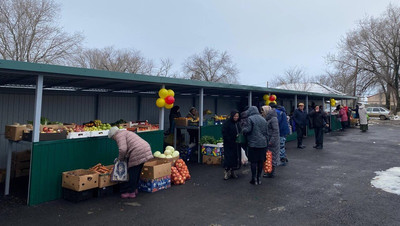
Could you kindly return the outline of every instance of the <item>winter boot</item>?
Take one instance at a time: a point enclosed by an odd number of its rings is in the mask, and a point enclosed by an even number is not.
[[[224,173],[224,180],[228,180],[230,178],[231,174],[232,173],[228,170],[225,170]]]
[[[256,180],[255,176],[254,178],[253,176],[251,180],[249,183],[253,185],[257,185]]]
[[[238,176],[239,175],[235,174],[234,170],[231,170],[230,173],[231,178],[235,178],[234,179],[238,178]]]

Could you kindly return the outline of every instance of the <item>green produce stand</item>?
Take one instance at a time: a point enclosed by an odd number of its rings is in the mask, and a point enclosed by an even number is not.
[[[32,151],[31,168],[29,195],[29,205],[34,205],[49,201],[58,199],[62,197],[62,172],[78,169],[87,169],[98,163],[106,165],[113,164],[114,159],[118,156],[118,148],[115,141],[106,137],[99,137],[97,138],[91,138],[71,139],[51,141],[44,141],[33,143]],[[151,145],[153,153],[156,150],[162,150],[163,146],[163,130],[158,131],[142,132],[137,134]]]
[[[206,126],[200,127],[200,137],[205,136],[212,136],[216,139],[218,140],[218,139],[222,138],[222,125],[209,125],[211,126]]]

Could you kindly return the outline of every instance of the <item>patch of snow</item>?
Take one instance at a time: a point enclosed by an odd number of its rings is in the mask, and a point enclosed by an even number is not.
[[[395,194],[400,195],[400,167],[394,167],[384,171],[376,171],[377,176],[375,177],[371,180],[371,184],[373,187],[381,189],[387,192]]]

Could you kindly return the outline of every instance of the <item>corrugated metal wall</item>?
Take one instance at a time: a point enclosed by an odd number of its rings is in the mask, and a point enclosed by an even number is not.
[[[103,122],[109,122],[107,123],[115,122],[118,120],[123,119],[129,121],[137,120],[137,114],[138,110],[137,101],[137,97],[129,97],[107,96],[99,96],[98,114],[98,118]],[[92,116],[92,121],[94,116]]]
[[[7,153],[9,147],[9,143],[4,134],[5,132],[5,126],[17,122],[23,124],[27,122],[27,120],[33,120],[34,99],[34,95],[24,94],[17,95],[15,94],[0,94],[0,157],[0,168],[6,168]],[[12,143],[12,149],[17,150],[23,150],[30,149],[29,143],[21,145],[22,144]]]
[[[96,95],[74,95],[44,94],[42,106],[42,116],[47,118],[52,121],[71,122],[81,124],[96,119]],[[152,96],[142,96],[140,102],[140,118],[138,118],[138,97],[128,96],[108,96],[98,95],[98,118],[103,122],[114,122],[120,119],[131,120],[147,120],[151,123],[157,124],[159,120],[159,109],[155,107],[155,102],[156,98]],[[7,151],[9,147],[9,142],[4,138],[5,126],[17,122],[24,125],[28,120],[33,120],[34,104],[34,94],[10,94],[0,93],[0,168],[6,168],[6,163]],[[180,106],[182,116],[185,117],[193,105],[199,110],[199,96],[182,96],[176,95],[176,104]],[[229,98],[224,98],[220,97],[217,102],[218,104],[218,114],[227,114],[236,107],[237,102]],[[204,109],[208,109],[212,111],[213,116],[215,113],[215,97],[206,96],[204,99]],[[30,149],[30,143],[23,144],[13,143],[12,146],[13,151],[17,151]],[[165,130],[169,129],[169,117],[170,110],[165,109]]]

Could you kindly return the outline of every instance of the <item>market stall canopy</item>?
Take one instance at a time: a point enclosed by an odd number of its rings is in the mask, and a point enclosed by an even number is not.
[[[284,84],[280,86],[276,87],[279,89],[291,90],[296,91],[301,91],[317,93],[325,94],[338,95],[342,96],[346,96],[346,94],[329,87],[321,84],[313,83],[291,83],[289,84]]]
[[[177,95],[198,95],[200,87],[205,89],[205,95],[240,97],[247,96],[250,91],[254,93],[252,97],[269,93],[277,94],[281,97],[297,95],[321,97],[328,97],[346,99],[355,99],[356,97],[340,94],[328,93],[330,94],[310,91],[299,91],[234,84],[217,83],[211,82],[183,79],[117,72],[90,69],[33,63],[3,60],[0,60],[0,90],[34,90],[36,82],[36,75],[44,75],[44,91],[63,92],[85,92],[115,94],[154,94],[160,89],[161,85],[165,85],[169,89],[173,89]]]

